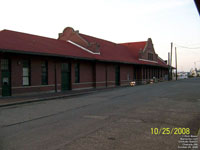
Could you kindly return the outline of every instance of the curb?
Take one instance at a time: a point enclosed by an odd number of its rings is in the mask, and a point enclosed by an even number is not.
[[[106,91],[115,89],[128,87],[130,86],[121,86],[119,87],[113,87],[100,89],[86,92],[75,93],[73,94],[69,94],[57,96],[53,96],[40,98],[36,98],[25,100],[20,102],[19,100],[19,102],[17,101],[5,104],[0,104],[0,108],[3,107],[18,105],[22,104],[31,103],[43,101],[46,101],[51,100],[64,98],[78,96],[82,95],[91,94],[97,92],[105,91],[106,89]]]

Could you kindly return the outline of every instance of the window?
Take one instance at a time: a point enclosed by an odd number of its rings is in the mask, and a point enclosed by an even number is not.
[[[127,77],[128,82],[130,79],[130,74],[128,72]]]
[[[42,77],[41,75],[41,81],[42,85],[48,85],[48,63],[49,62],[45,61],[43,63],[42,61],[41,67],[42,71],[41,69],[41,73]]]
[[[2,59],[1,62],[1,70],[7,70],[5,71],[9,70],[9,63],[8,59]]]
[[[153,54],[152,53],[148,53],[148,60],[153,60]]]
[[[75,83],[79,83],[80,81],[80,64],[75,64]]]
[[[137,70],[135,66],[133,69],[133,80],[136,80],[137,74]]]
[[[30,85],[30,64],[28,60],[24,60],[23,63],[23,78],[22,76],[23,80],[23,86],[27,86]]]

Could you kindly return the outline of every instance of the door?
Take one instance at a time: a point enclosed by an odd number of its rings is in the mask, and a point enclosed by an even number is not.
[[[11,84],[10,69],[10,61],[7,59],[2,59],[1,62],[1,70],[2,78],[1,76],[2,90],[2,96],[11,96]]]
[[[117,65],[115,67],[115,82],[116,86],[119,86],[120,84],[120,67],[121,66]]]
[[[71,79],[71,75],[70,77],[71,73],[71,70],[70,72],[71,68],[69,63],[62,63],[61,68],[61,90],[64,91],[72,89],[71,88],[70,84],[71,82],[70,83]]]
[[[137,66],[134,66],[133,69],[133,81],[136,81],[137,79]]]

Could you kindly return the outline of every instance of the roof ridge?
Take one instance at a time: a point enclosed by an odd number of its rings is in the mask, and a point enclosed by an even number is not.
[[[85,36],[89,36],[88,37],[100,40],[114,44],[118,44],[117,43],[103,39],[92,36],[86,34],[80,33],[79,32],[80,37],[81,35]]]
[[[148,42],[146,41],[138,41],[136,42],[132,42],[120,43],[117,44],[128,44],[139,43]]]
[[[1,30],[0,31],[1,32],[7,30],[5,29]]]
[[[162,62],[166,64],[165,61],[165,60],[158,56],[158,59]]]

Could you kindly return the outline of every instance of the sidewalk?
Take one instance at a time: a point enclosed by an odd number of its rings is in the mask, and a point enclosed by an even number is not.
[[[128,87],[130,86],[120,86],[118,87],[111,87],[96,89],[97,88],[90,89],[69,91],[53,93],[44,93],[34,94],[26,95],[14,96],[4,97],[0,97],[0,107],[12,106],[13,105],[29,103],[43,101],[47,100],[51,100],[60,98],[64,98],[69,97],[82,95],[89,94],[106,90],[106,91],[109,90],[121,88]]]
[[[28,103],[41,101],[46,100],[50,100],[60,98],[70,97],[75,96],[87,94],[93,93],[99,91],[104,90],[105,88],[103,89],[91,89],[76,91],[56,92],[58,93],[44,93],[28,95],[13,96],[7,97],[1,97],[0,100],[0,107],[2,107],[14,105]],[[110,89],[109,87],[108,89]]]

